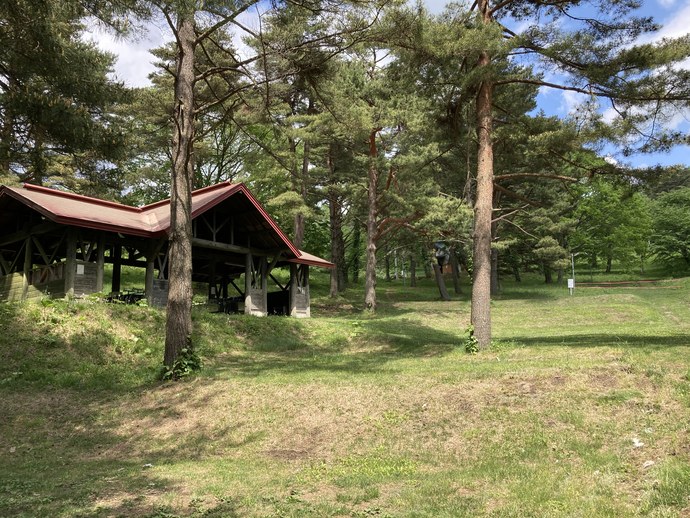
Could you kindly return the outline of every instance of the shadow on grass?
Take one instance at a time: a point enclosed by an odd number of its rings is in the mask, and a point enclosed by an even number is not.
[[[492,296],[492,300],[550,300],[562,298],[563,296],[567,295],[567,289],[558,287],[544,285],[543,287],[530,289],[521,287],[516,285],[513,285],[502,290],[498,295]]]
[[[364,373],[374,373],[384,368],[391,370],[390,363],[402,359],[441,356],[449,353],[460,344],[461,338],[457,335],[412,322],[397,320],[355,320],[349,336],[336,337],[331,343],[313,343],[306,339],[306,345],[299,349],[275,349],[268,351],[264,348],[261,354],[244,355],[215,366],[219,373],[228,370],[250,376],[257,376],[265,372],[297,373],[324,372],[353,374]]]
[[[588,348],[595,347],[613,347],[663,349],[673,347],[690,347],[690,335],[649,336],[618,334],[576,334],[564,336],[518,336],[512,337],[508,340],[532,347],[547,346],[563,346]]]
[[[184,419],[176,414],[179,401],[147,408],[122,403],[121,395],[69,390],[33,390],[20,387],[9,388],[0,386],[0,433],[4,440],[0,454],[0,516],[174,517],[179,516],[236,516],[237,502],[229,495],[204,502],[203,509],[195,507],[183,482],[169,478],[164,472],[178,463],[194,463],[216,456],[219,442],[224,455],[260,440],[262,435],[254,433],[239,435],[236,426],[215,426],[211,429],[202,427],[173,434],[166,440],[156,436],[154,430],[166,430]],[[159,384],[134,390],[126,401],[143,401],[147,392],[158,391],[161,396],[173,396],[180,390],[190,392],[190,387],[184,384]],[[183,504],[177,502],[175,509],[161,506],[171,495],[181,495]],[[191,396],[202,405],[204,398]]]

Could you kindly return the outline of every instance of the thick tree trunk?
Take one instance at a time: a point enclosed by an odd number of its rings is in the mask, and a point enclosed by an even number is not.
[[[553,282],[552,270],[548,265],[544,264],[543,266],[545,279],[545,283],[548,284],[552,284]]]
[[[476,198],[474,208],[473,256],[473,279],[471,309],[471,321],[479,348],[489,347],[491,340],[491,317],[490,313],[491,275],[491,240],[493,188],[492,108],[493,86],[490,80],[485,80],[480,85],[476,103],[477,115],[478,158],[477,173]],[[479,12],[484,13],[485,23],[489,23],[488,14],[488,0],[478,0]],[[487,52],[482,52],[478,64],[479,68],[487,68],[490,64],[490,58]]]
[[[377,224],[376,219],[378,215],[378,167],[377,162],[378,152],[376,142],[377,134],[378,130],[372,130],[369,137],[368,193],[367,234],[365,285],[365,306],[367,310],[375,311],[376,307],[376,261],[377,239]]]
[[[175,82],[175,99],[173,145],[173,165],[171,191],[171,220],[169,240],[169,279],[167,309],[165,351],[164,364],[171,368],[183,349],[192,347],[192,322],[191,318],[192,300],[192,237],[191,200],[192,182],[194,177],[193,158],[194,123],[194,54],[195,40],[194,13],[179,13],[177,23],[178,53]]]

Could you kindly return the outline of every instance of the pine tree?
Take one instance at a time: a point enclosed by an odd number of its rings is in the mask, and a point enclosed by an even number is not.
[[[0,4],[0,136],[0,173],[8,181],[57,184],[73,190],[84,190],[83,184],[91,180],[88,186],[91,194],[112,170],[103,163],[115,161],[123,155],[124,137],[112,112],[112,105],[123,100],[124,92],[122,87],[108,79],[114,57],[100,51],[94,45],[80,38],[85,28],[82,21],[87,14],[84,6],[75,0],[34,1],[9,0]],[[112,24],[117,26],[117,20],[106,3],[94,11]]]

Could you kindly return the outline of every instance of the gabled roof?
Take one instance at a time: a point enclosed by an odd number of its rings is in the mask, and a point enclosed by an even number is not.
[[[8,196],[35,210],[51,221],[61,224],[151,238],[161,236],[170,230],[170,199],[164,200],[139,208],[118,203],[56,190],[36,185],[24,184],[23,188],[0,186],[0,199],[4,196]],[[193,191],[192,196],[192,218],[195,218],[231,197],[236,195],[245,196],[254,207],[274,234],[294,256],[290,261],[317,266],[332,267],[332,263],[298,250],[243,183],[222,182],[218,184]]]

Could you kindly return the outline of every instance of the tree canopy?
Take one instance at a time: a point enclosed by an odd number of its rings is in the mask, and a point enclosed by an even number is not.
[[[688,138],[665,122],[688,108],[690,38],[644,40],[658,28],[653,19],[636,14],[637,3],[626,0],[537,2],[479,0],[470,5],[449,4],[439,16],[394,0],[268,2],[120,1],[105,2],[12,0],[0,6],[0,170],[6,182],[29,181],[139,203],[171,196],[172,228],[166,364],[170,365],[182,349],[191,347],[191,189],[226,180],[245,180],[298,244],[329,255],[336,264],[331,285],[332,297],[359,279],[364,265],[365,309],[376,310],[376,278],[390,257],[429,267],[434,242],[449,247],[455,274],[463,267],[472,275],[472,324],[480,347],[491,340],[490,295],[500,290],[500,274],[530,269],[543,273],[546,283],[561,278],[571,255],[636,269],[650,253],[667,262],[688,261],[683,230],[688,168],[631,168],[606,159],[600,151],[613,143],[624,153],[666,150]],[[168,24],[174,39],[153,52],[158,63],[149,87],[127,89],[109,79],[113,58],[82,38],[87,21],[95,17],[118,32],[130,27],[132,18],[155,15]],[[548,89],[579,94],[584,102],[566,117],[557,118],[538,111],[538,93]]]

